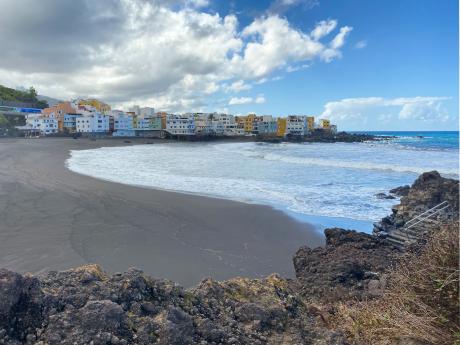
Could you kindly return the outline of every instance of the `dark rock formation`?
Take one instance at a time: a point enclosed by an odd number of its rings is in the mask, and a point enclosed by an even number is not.
[[[395,195],[398,196],[402,197],[403,196],[407,196],[409,192],[410,188],[410,186],[409,185],[405,185],[403,186],[397,187],[389,191],[390,193]]]
[[[441,216],[446,219],[458,218],[459,206],[459,181],[452,179],[442,177],[438,172],[433,171],[424,173],[418,177],[408,191],[406,186],[394,189],[389,192],[406,193],[408,194],[402,197],[399,205],[394,206],[391,215],[384,218],[378,223],[374,224],[374,234],[383,235],[390,233],[395,230],[403,227],[407,221],[446,200],[450,204],[449,208],[445,210]]]
[[[391,195],[388,195],[384,193],[377,193],[375,196],[379,199],[394,199],[397,198]]]
[[[0,270],[0,344],[50,344],[188,344],[345,344],[340,334],[315,326],[315,317],[308,312],[307,308],[295,292],[295,283],[273,275],[261,280],[238,278],[222,282],[207,279],[194,289],[186,290],[170,281],[158,280],[147,277],[141,271],[132,269],[123,274],[107,275],[96,265],[89,265],[63,272],[52,272],[40,277],[25,276],[5,270]]]
[[[312,249],[307,247],[300,248],[293,258],[296,275],[301,286],[301,293],[304,297],[312,299],[319,298],[331,301],[342,300],[352,297],[360,298],[378,295],[384,280],[383,272],[388,269],[394,258],[400,255],[400,250],[382,239],[368,234],[347,230],[333,228],[325,230],[326,240],[326,246]]]

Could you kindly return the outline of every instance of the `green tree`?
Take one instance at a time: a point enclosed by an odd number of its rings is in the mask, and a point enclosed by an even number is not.
[[[0,127],[7,127],[9,123],[8,119],[2,114],[0,114]]]

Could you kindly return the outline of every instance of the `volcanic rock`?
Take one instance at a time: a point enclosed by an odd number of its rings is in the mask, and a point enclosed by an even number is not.
[[[353,297],[359,298],[376,296],[376,287],[384,284],[384,273],[390,266],[395,258],[401,254],[400,250],[383,239],[363,233],[336,228],[325,229],[326,241],[326,246],[312,249],[308,247],[303,247],[298,250],[293,259],[296,275],[301,286],[301,295],[308,299],[318,298],[330,301],[342,300]]]
[[[415,181],[408,191],[407,195],[402,197],[399,205],[395,205],[392,209],[392,214],[384,218],[379,222],[374,225],[374,234],[379,235],[384,235],[403,227],[409,220],[435,206],[443,202],[448,202],[450,206],[441,213],[438,218],[446,220],[458,219],[459,207],[459,181],[443,177],[436,171],[422,173]],[[399,192],[407,190],[404,187],[400,187]]]

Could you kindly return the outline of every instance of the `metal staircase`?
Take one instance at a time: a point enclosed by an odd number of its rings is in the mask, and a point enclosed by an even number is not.
[[[445,218],[446,212],[445,212],[451,205],[446,201],[445,201],[416,216],[407,222],[405,224],[403,228],[393,230],[387,237],[387,240],[398,246],[405,246],[417,242],[421,237],[424,234],[431,228],[438,226],[442,223]]]

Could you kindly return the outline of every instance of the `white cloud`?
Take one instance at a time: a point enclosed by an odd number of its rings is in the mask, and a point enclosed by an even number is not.
[[[245,83],[244,80],[239,80],[234,82],[228,86],[226,86],[226,90],[229,91],[237,93],[239,92],[248,90],[252,88],[252,85]]]
[[[304,65],[291,66],[287,66],[286,71],[286,72],[290,73],[298,71],[304,69],[308,68],[310,66],[307,64],[302,64]]]
[[[266,102],[266,100],[264,96],[262,95],[258,95],[254,101],[254,103],[258,104],[262,104]]]
[[[99,7],[85,0],[75,0],[68,2],[57,0],[24,0],[20,2],[0,1],[0,13],[15,13],[14,18],[2,17],[2,29],[0,33],[0,43],[3,52],[0,56],[0,84],[34,86],[40,93],[61,99],[79,96],[91,96],[100,98],[119,106],[127,104],[153,105],[157,108],[171,111],[200,110],[208,104],[211,96],[232,80],[228,90],[237,92],[250,89],[251,83],[271,80],[272,73],[281,69],[294,69],[315,59],[329,62],[341,55],[340,50],[351,27],[344,26],[329,44],[321,41],[337,27],[335,19],[318,23],[312,34],[303,32],[291,26],[287,20],[274,14],[259,18],[240,30],[237,17],[233,15],[222,16],[197,10],[210,4],[210,0],[188,0],[184,2],[173,0],[150,1],[140,0],[107,0],[106,6]],[[68,13],[74,13],[68,19]]]
[[[269,13],[274,13],[281,14],[289,9],[297,6],[301,6],[303,9],[308,10],[314,7],[319,5],[319,1],[317,0],[273,0],[268,10]]]
[[[209,0],[187,0],[185,1],[186,5],[197,8],[201,8],[209,6],[210,2]]]
[[[328,48],[324,49],[321,54],[321,58],[326,62],[330,62],[333,60],[342,56],[340,49],[345,43],[346,36],[354,29],[348,26],[345,26],[341,28],[339,32],[328,45]]]
[[[253,98],[251,97],[232,97],[229,102],[228,105],[239,105],[248,104],[253,102]]]
[[[280,67],[284,66],[289,62],[294,62],[311,60],[321,55],[324,48],[323,44],[314,40],[308,35],[300,31],[293,29],[286,20],[277,16],[271,16],[257,19],[243,30],[242,34],[244,38],[253,39],[246,46],[242,57],[236,56],[233,60],[237,69],[240,68],[239,72],[249,78],[261,78],[265,77]]]
[[[367,41],[365,40],[360,40],[362,41],[358,41],[355,45],[355,48],[358,49],[362,49],[366,47],[367,45]]]
[[[406,97],[396,98],[368,97],[366,98],[349,98],[326,103],[321,118],[328,118],[336,122],[346,122],[361,121],[368,118],[387,122],[391,120],[416,120],[424,122],[429,121],[446,121],[450,119],[442,103],[451,97]]]
[[[341,27],[339,33],[335,36],[333,40],[331,41],[330,46],[333,49],[337,49],[341,48],[344,44],[345,43],[345,39],[349,32],[351,32],[353,28],[348,26]]]
[[[233,97],[229,100],[228,105],[238,105],[251,104],[253,103],[258,104],[262,104],[266,102],[266,100],[264,96],[262,95],[258,95],[258,96],[254,98],[252,97]]]
[[[311,35],[313,39],[317,41],[318,40],[327,35],[335,29],[337,25],[337,21],[335,20],[329,20],[325,21],[322,21],[318,23],[316,27],[312,30]]]

